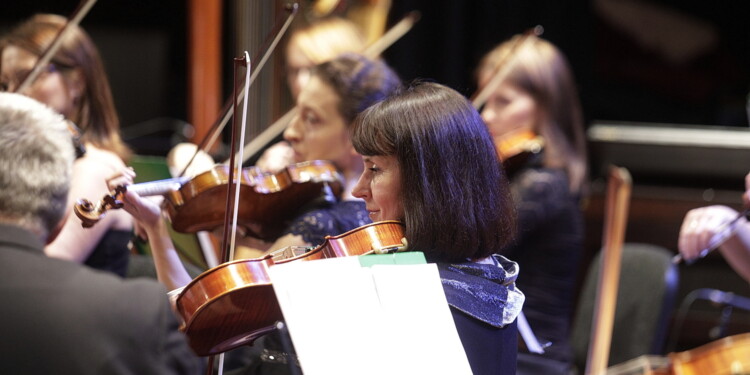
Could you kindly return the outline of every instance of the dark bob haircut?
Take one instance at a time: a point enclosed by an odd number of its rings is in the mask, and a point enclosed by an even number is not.
[[[440,262],[460,262],[481,259],[501,251],[513,238],[515,231],[515,212],[507,181],[497,157],[493,142],[479,114],[463,96],[448,87],[434,83],[416,83],[398,93],[364,111],[355,121],[352,137],[354,147],[360,154],[368,156],[394,156],[398,163],[401,179],[401,200],[405,211],[403,219],[411,250],[424,252],[428,260]]]

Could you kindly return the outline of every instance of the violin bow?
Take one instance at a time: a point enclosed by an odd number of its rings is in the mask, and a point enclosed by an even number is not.
[[[41,72],[44,67],[48,64],[63,42],[65,36],[71,31],[74,26],[78,25],[93,6],[97,0],[82,0],[65,25],[57,34],[51,43],[37,61],[30,72],[23,80],[20,85],[16,88],[15,92],[20,92],[26,89],[34,82]]]
[[[484,105],[490,96],[507,76],[512,68],[511,62],[514,55],[515,51],[520,50],[522,46],[533,41],[534,37],[538,37],[542,35],[545,29],[542,26],[538,25],[529,30],[522,36],[515,40],[513,44],[506,54],[502,56],[497,65],[495,72],[493,72],[490,80],[471,100],[473,106],[478,109]]]
[[[421,17],[418,11],[411,11],[395,25],[388,30],[383,36],[366,47],[362,54],[369,58],[374,58],[380,55],[384,51],[408,32]],[[258,154],[263,147],[284,132],[288,124],[296,112],[294,107],[267,128],[244,147],[245,156],[243,163],[252,157]]]
[[[221,262],[226,263],[232,258],[235,246],[239,199],[240,185],[239,178],[242,167],[241,163],[236,163],[236,158],[231,158],[229,162],[229,176],[227,186],[227,195],[221,244]],[[231,149],[233,156],[236,149],[236,141],[238,130],[240,130],[240,142],[244,141],[246,122],[248,96],[247,92],[249,89],[251,77],[251,61],[249,55],[246,50],[243,58],[235,58],[233,66],[234,78],[233,80],[232,113],[236,114],[235,108],[240,97],[237,93],[237,71],[239,66],[246,66],[246,73],[243,90],[243,113],[241,125],[241,129],[238,129],[237,122],[237,115],[233,116],[233,124],[231,138]],[[208,361],[207,374],[212,374],[215,356],[211,355]],[[223,375],[224,352],[219,355],[219,363],[218,374]]]
[[[252,64],[255,68],[250,77],[248,85],[252,84],[273,52],[293,20],[298,11],[299,5],[296,3],[286,5],[285,10],[289,13],[281,24],[282,17],[277,21],[274,27],[267,36],[262,47],[259,51],[265,51],[261,57],[256,54],[252,60]],[[229,98],[225,104],[221,112],[222,114],[212,126],[207,135],[199,144],[195,152],[178,176],[183,176],[192,163],[199,152],[210,148],[216,141],[231,117],[234,113],[234,98]],[[242,90],[238,100],[242,100],[246,94],[247,90]]]
[[[239,198],[240,188],[239,177],[242,172],[242,163],[235,162],[242,157],[243,151],[241,148],[236,157],[231,158],[229,162],[229,168],[230,172],[228,182],[227,190],[226,213],[224,223],[224,229],[222,239],[222,262],[226,262],[232,259],[235,246]],[[237,125],[237,115],[233,116],[233,125],[231,139],[231,147],[232,155],[234,155],[237,148],[237,132],[239,131],[239,144],[244,144],[244,140],[247,118],[247,113],[248,97],[247,92],[249,89],[251,77],[251,63],[249,54],[245,51],[245,58],[234,58],[234,71],[235,79],[233,100],[235,108],[240,97],[237,94],[237,89],[236,74],[238,66],[246,66],[246,75],[243,87],[244,94],[242,119],[239,130]],[[230,222],[229,213],[233,214]]]

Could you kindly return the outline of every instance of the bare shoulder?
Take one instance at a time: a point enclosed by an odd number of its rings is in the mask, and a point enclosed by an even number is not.
[[[118,155],[110,151],[101,149],[87,143],[86,148],[86,154],[81,158],[76,161],[74,167],[77,172],[85,169],[86,174],[90,174],[108,177],[125,167],[125,163],[120,159]]]

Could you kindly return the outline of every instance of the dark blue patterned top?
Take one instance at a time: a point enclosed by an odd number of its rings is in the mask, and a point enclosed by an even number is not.
[[[351,230],[362,226],[372,222],[366,210],[364,201],[340,201],[326,207],[306,212],[294,219],[283,234],[284,235],[289,234],[300,235],[304,241],[314,246],[318,245],[323,243],[326,235],[339,235]]]

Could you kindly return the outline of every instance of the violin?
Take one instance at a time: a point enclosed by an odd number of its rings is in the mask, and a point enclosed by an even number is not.
[[[750,333],[746,333],[727,337],[684,352],[674,353],[669,354],[671,365],[671,374],[678,375],[719,374],[745,374],[750,373]]]
[[[666,356],[659,356],[645,355],[608,368],[606,373],[610,375],[635,375],[639,374],[648,375],[692,375],[715,374],[746,374],[750,372],[750,333],[744,333],[723,338],[683,352],[670,353]]]
[[[383,221],[365,225],[337,236],[327,236],[323,244],[313,248],[296,248],[279,250],[262,258],[227,262],[211,269],[198,276],[181,291],[176,300],[176,308],[184,323],[182,329],[188,338],[191,348],[198,354],[204,356],[218,354],[249,343],[274,329],[274,323],[283,317],[268,274],[269,267],[294,261],[307,261],[328,258],[402,251],[407,249],[403,224],[397,221]]]
[[[320,198],[326,201],[334,201],[343,192],[343,178],[332,163],[318,160],[299,163],[291,165],[277,173],[265,173],[256,167],[243,168],[241,175],[236,179],[240,185],[240,200],[238,210],[238,224],[245,228],[248,234],[264,240],[272,240],[279,236],[284,227],[284,221]],[[176,231],[187,233],[213,229],[222,225],[225,213],[222,205],[226,200],[226,186],[229,180],[229,169],[225,166],[219,166],[194,178],[179,189],[167,192],[165,196],[165,208]]]
[[[290,218],[296,212],[319,199],[328,201],[337,199],[343,190],[343,178],[331,162],[316,160],[291,165],[276,173],[266,173],[255,167],[244,168],[240,176],[236,178],[241,187],[241,198],[238,215],[239,222],[249,234],[261,239],[268,240],[277,238],[283,228],[284,221]],[[143,196],[156,195],[165,195],[164,205],[174,228],[177,232],[190,233],[212,229],[221,226],[225,213],[223,204],[226,200],[227,192],[226,187],[229,181],[229,166],[217,165],[211,170],[200,174],[192,178],[182,177],[126,186],[119,186],[109,193],[96,205],[85,199],[78,200],[74,207],[74,211],[81,220],[84,227],[91,227],[103,217],[108,209],[122,208],[122,194],[129,189]]]
[[[512,175],[519,169],[533,156],[540,153],[544,147],[544,138],[529,130],[524,130],[499,137],[495,137],[495,142],[496,150],[505,170],[508,175]]]

